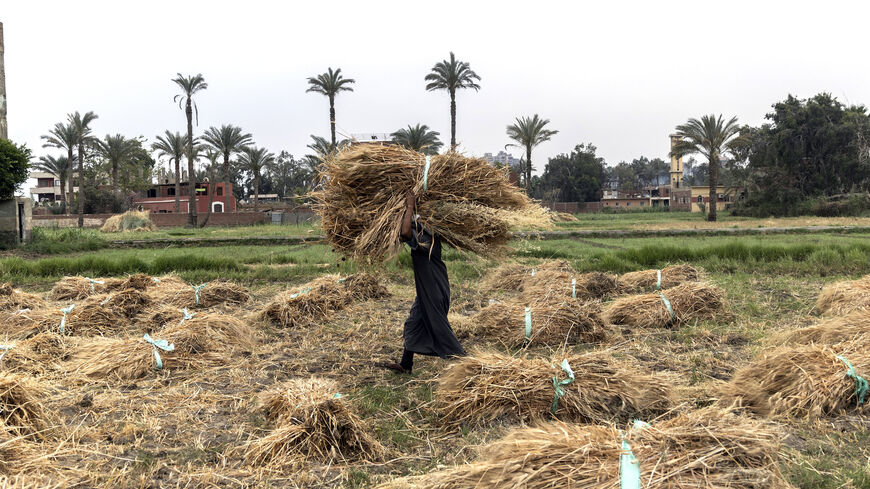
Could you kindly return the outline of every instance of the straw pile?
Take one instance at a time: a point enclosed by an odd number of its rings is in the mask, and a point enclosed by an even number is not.
[[[516,291],[521,289],[525,280],[531,276],[533,269],[536,275],[539,273],[563,273],[569,275],[569,288],[570,286],[570,275],[574,273],[573,267],[565,260],[546,261],[538,265],[522,265],[515,263],[506,263],[488,272],[481,283],[481,287],[485,290],[497,290]]]
[[[537,301],[530,303],[519,300],[510,300],[486,306],[467,320],[460,320],[457,325],[458,334],[469,333],[493,339],[508,347],[520,346],[526,344],[541,344],[555,347],[561,344],[592,343],[606,340],[606,330],[600,317],[601,307],[598,302],[567,298],[544,297]],[[528,305],[530,310],[531,322],[531,334],[526,338],[525,309]]]
[[[761,415],[819,416],[840,414],[849,411],[869,412],[870,398],[865,398],[863,404],[858,405],[855,379],[847,376],[848,368],[838,355],[847,359],[852,365],[857,375],[870,380],[870,354],[865,343],[856,341],[850,344],[842,343],[834,347],[813,345],[794,348],[782,347],[765,353],[759,358],[736,372],[731,380],[720,388],[720,401],[726,404],[735,403]]]
[[[628,292],[638,292],[656,290],[658,278],[658,270],[653,269],[626,273],[619,277],[619,284],[622,289]],[[688,265],[681,264],[664,267],[661,271],[661,280],[660,289],[664,289],[671,288],[684,283],[698,280],[701,277],[699,271],[693,267]]]
[[[160,284],[148,291],[155,302],[175,306],[179,308],[209,308],[220,304],[235,305],[244,304],[250,300],[250,295],[247,289],[234,283],[225,281],[213,281],[205,284],[199,291],[199,301],[197,305],[195,287],[187,284],[174,282]]]
[[[45,308],[47,309],[28,310],[24,310],[13,312],[0,312],[0,335],[7,336],[14,338],[27,338],[36,334],[42,331],[57,331],[64,313],[57,309]]]
[[[276,421],[276,428],[265,437],[247,443],[245,457],[247,463],[254,465],[274,464],[280,465],[293,460],[313,458],[329,462],[336,460],[362,460],[373,461],[382,460],[386,452],[382,445],[368,433],[368,428],[363,421],[350,411],[345,401],[339,395],[335,382],[314,377],[309,379],[296,379],[285,383],[279,389],[269,393],[263,398],[263,405],[269,417]]]
[[[21,374],[0,372],[0,426],[5,425],[6,429],[19,436],[30,436],[43,439],[48,426],[47,415],[41,402],[47,395],[45,388],[38,382],[31,377]]]
[[[130,275],[116,284],[110,284],[113,286],[108,288],[108,290],[120,290],[133,289],[141,291],[145,291],[150,287],[158,284],[153,277],[142,273]],[[176,277],[170,277],[171,279]]]
[[[815,310],[820,313],[838,315],[843,315],[855,310],[870,308],[870,274],[857,280],[836,282],[825,287],[821,292],[815,304]]]
[[[783,477],[778,468],[779,434],[764,422],[735,415],[726,410],[706,408],[679,415],[663,422],[622,431],[613,426],[587,426],[554,422],[535,427],[514,430],[500,440],[480,448],[478,460],[472,463],[415,477],[395,480],[377,487],[381,489],[417,488],[422,489],[506,489],[510,488],[539,489],[563,488],[612,489],[620,486],[620,456],[624,454],[622,439],[627,442],[639,466],[641,487],[653,489],[694,489],[698,488],[731,489],[794,489]]]
[[[529,421],[550,417],[555,395],[552,378],[563,380],[569,377],[559,366],[561,358],[553,362],[540,358],[513,357],[495,353],[482,352],[461,359],[451,364],[438,380],[438,387],[435,393],[435,405],[442,419],[449,424],[482,424],[502,419]],[[671,381],[661,376],[653,375],[604,352],[596,352],[580,355],[571,355],[566,358],[575,376],[574,382],[563,386],[565,394],[559,401],[555,416],[560,419],[587,422],[601,422],[664,411],[671,405]]]
[[[484,160],[464,157],[455,153],[432,156],[428,174],[428,190],[423,190],[424,155],[395,146],[356,144],[324,161],[319,177],[323,188],[314,194],[316,211],[320,216],[323,229],[327,239],[338,252],[365,261],[379,262],[394,256],[402,249],[399,233],[405,208],[405,192],[411,190],[417,197],[417,211],[424,223],[446,243],[456,248],[484,254],[496,253],[508,240],[511,221],[505,217],[506,211],[528,210],[534,204],[517,187],[510,183],[504,170],[494,167]]]
[[[34,294],[25,293],[15,289],[8,283],[0,284],[0,310],[7,310],[16,311],[24,309],[34,309],[46,307],[45,301],[40,297]]]
[[[604,299],[620,293],[617,275],[600,272],[594,272],[576,275],[573,271],[553,270],[537,271],[534,276],[528,275],[523,279],[521,287],[524,296],[528,298],[538,298],[544,296],[550,296],[558,298],[572,298],[572,292],[576,298],[589,300],[594,299]],[[572,279],[577,281],[572,288]]]
[[[64,334],[80,336],[112,336],[127,332],[131,329],[131,323],[128,317],[123,314],[123,309],[115,307],[107,307],[97,302],[84,302],[76,305],[67,316]],[[57,314],[57,325],[52,325],[51,331],[58,331],[59,324],[63,316],[62,312]]]
[[[617,299],[611,303],[605,314],[605,320],[610,323],[634,327],[663,327],[679,325],[690,321],[710,318],[725,308],[724,293],[717,287],[701,282],[690,282],[659,292],[629,296]],[[662,295],[668,299],[673,311],[673,317],[668,310],[663,299]]]
[[[150,215],[148,211],[140,211],[130,210],[125,213],[109,217],[100,229],[101,232],[144,231],[155,231],[157,228],[150,219]]]
[[[114,313],[128,318],[132,318],[141,312],[150,304],[151,300],[149,296],[140,289],[128,288],[117,292],[92,296],[86,299],[82,305],[82,308],[92,307],[101,308]]]
[[[0,362],[0,366],[6,370],[26,372],[37,375],[43,375],[50,367],[54,367],[67,358],[67,346],[63,336],[53,332],[43,332],[25,340],[13,343]]]
[[[342,283],[350,302],[387,298],[391,295],[385,286],[381,284],[378,278],[370,273],[362,272],[358,272],[347,277]]]
[[[171,305],[157,304],[152,304],[137,316],[137,323],[143,327],[143,332],[150,332],[160,330],[166,325],[178,323],[184,316],[182,309]]]
[[[859,309],[842,316],[823,319],[811,326],[790,331],[778,336],[777,340],[793,344],[833,344],[858,338],[863,336],[870,339],[870,309]]]

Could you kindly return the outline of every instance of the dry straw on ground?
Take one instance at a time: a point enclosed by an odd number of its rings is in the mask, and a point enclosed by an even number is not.
[[[143,231],[153,231],[157,230],[157,226],[150,220],[150,213],[147,211],[141,211],[129,210],[122,214],[112,216],[108,218],[100,229],[101,232]]]
[[[820,344],[833,344],[854,339],[863,336],[870,338],[870,309],[859,309],[840,316],[821,319],[817,323],[807,327],[793,330],[777,335],[773,341],[794,345],[815,343]]]
[[[516,357],[495,353],[480,352],[457,360],[439,376],[435,397],[435,406],[441,418],[449,424],[483,424],[501,419],[530,421],[550,418],[555,395],[553,379],[564,380],[569,375],[560,368],[561,358],[555,358],[551,361],[542,358]],[[671,407],[671,380],[648,372],[607,352],[594,352],[581,355],[571,355],[566,358],[576,378],[573,382],[562,386],[565,392],[559,401],[555,414],[558,419],[588,422],[601,422],[659,413]]]
[[[274,464],[281,465],[301,459],[313,458],[324,461],[345,460],[358,460],[377,461],[383,459],[385,448],[369,434],[369,429],[363,421],[351,412],[334,381],[316,378],[290,380],[262,397],[263,406],[270,418],[276,421],[276,428],[264,437],[250,442],[245,446],[245,458],[248,463],[254,465]]]
[[[527,211],[534,204],[514,185],[509,182],[506,172],[481,159],[469,158],[453,153],[433,156],[425,179],[428,187],[424,190],[425,155],[398,147],[375,144],[358,144],[326,159],[319,173],[323,188],[314,194],[323,229],[327,239],[338,252],[364,260],[378,262],[393,256],[402,248],[399,233],[405,208],[405,193],[412,190],[417,196],[417,211],[423,222],[446,243],[458,248],[485,254],[499,251],[509,238],[508,231],[511,224],[526,217],[508,218],[505,211]]]
[[[418,488],[423,489],[504,489],[513,488],[536,489],[562,488],[583,489],[609,489],[619,487],[621,479],[620,458],[626,453],[623,447],[624,439],[638,464],[641,487],[655,489],[793,489],[778,470],[779,433],[763,422],[738,416],[726,410],[707,408],[679,415],[668,420],[624,431],[612,426],[588,426],[555,422],[515,430],[502,439],[480,448],[478,460],[472,463],[415,477],[395,480],[377,487],[384,489]]]
[[[83,299],[95,294],[106,293],[108,286],[114,286],[122,281],[121,279],[105,278],[92,278],[77,276],[68,276],[63,278],[54,285],[49,293],[49,297],[53,300],[58,301],[78,300]]]
[[[46,307],[45,301],[37,295],[23,292],[15,289],[8,283],[0,284],[0,310],[13,312],[24,309],[36,309]]]
[[[536,276],[539,273],[560,273],[569,275],[574,273],[573,267],[566,260],[554,260],[535,265],[523,265],[510,262],[488,271],[481,283],[481,288],[486,291],[496,290],[515,291],[521,290],[526,279],[532,276],[533,270]]]
[[[870,274],[857,280],[836,282],[825,287],[820,293],[815,305],[815,309],[818,313],[837,315],[842,315],[857,310],[865,310],[870,309]]]
[[[44,308],[46,309],[29,310],[25,310],[13,312],[0,312],[0,336],[7,337],[14,339],[24,339],[44,331],[58,331],[59,326],[63,315],[59,308]]]
[[[50,426],[48,416],[42,404],[47,395],[46,388],[33,377],[23,374],[0,372],[0,429],[4,428],[16,435],[43,439]]]
[[[528,275],[523,279],[521,287],[524,296],[531,299],[548,296],[558,298],[568,298],[575,297],[579,299],[605,299],[620,293],[617,275],[600,272],[593,272],[581,274],[576,274],[572,271],[556,270],[545,270],[537,271],[534,276]]]
[[[624,274],[619,277],[619,285],[626,292],[640,292],[656,290],[658,284],[658,289],[664,289],[671,288],[686,282],[696,281],[700,278],[700,274],[699,270],[689,265],[681,264],[666,267],[660,270],[661,276],[661,280],[659,284],[659,270],[646,270],[631,272]]]
[[[870,404],[870,392],[865,396],[864,403],[859,405],[856,379],[847,375],[849,368],[839,356],[850,362],[856,374],[865,379],[870,379],[870,355],[865,338],[852,342],[829,346],[814,345],[793,347],[781,347],[765,353],[747,365],[736,371],[731,381],[720,387],[720,402],[727,405],[735,403],[761,415],[822,416],[838,414],[849,411],[867,412]]]
[[[516,299],[495,303],[485,307],[469,318],[461,318],[455,325],[458,334],[463,336],[467,334],[485,337],[499,342],[508,347],[521,346],[525,344],[544,345],[558,347],[563,344],[592,343],[604,341],[607,336],[603,321],[600,316],[601,306],[598,302],[567,298],[544,297],[534,302],[528,302]],[[527,337],[526,320],[526,306],[531,322],[531,329]]]
[[[207,308],[222,304],[229,305],[238,305],[246,303],[251,299],[248,289],[234,283],[226,281],[214,281],[194,286],[174,281],[170,283],[161,283],[147,290],[153,301],[161,304],[172,305],[179,308]],[[197,289],[199,298],[197,302]]]
[[[141,290],[133,288],[123,289],[118,292],[112,292],[89,297],[82,303],[82,307],[96,306],[124,317],[131,318],[139,314],[150,304],[151,300],[150,296]]]
[[[725,306],[724,292],[717,287],[701,282],[689,282],[655,293],[628,296],[617,299],[610,304],[605,313],[605,319],[608,323],[636,327],[663,327],[679,325],[690,321],[708,319],[723,310]],[[669,301],[672,313],[668,309],[663,296]]]
[[[30,373],[36,375],[43,375],[49,370],[57,367],[67,357],[68,347],[66,338],[54,332],[43,332],[24,340],[7,344],[11,347],[0,361],[0,368],[10,371],[18,371]]]

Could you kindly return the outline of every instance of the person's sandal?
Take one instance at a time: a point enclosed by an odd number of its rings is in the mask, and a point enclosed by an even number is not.
[[[381,362],[376,364],[376,366],[387,369],[399,374],[410,374],[413,372],[409,369],[406,369],[400,364],[396,362]]]

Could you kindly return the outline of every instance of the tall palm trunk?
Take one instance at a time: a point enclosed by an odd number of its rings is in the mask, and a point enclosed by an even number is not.
[[[451,127],[451,146],[450,151],[454,152],[456,148],[456,112],[455,91],[451,89],[450,94],[451,103],[450,105]]]
[[[259,193],[259,188],[260,176],[259,171],[256,171],[254,177],[254,192],[255,194],[254,209],[256,213],[258,211]]]
[[[81,140],[78,145],[78,156],[79,164],[78,162],[79,176],[79,188],[77,205],[78,217],[78,221],[77,223],[79,228],[83,228],[84,200],[84,179],[83,174],[84,145]]]
[[[118,164],[115,160],[112,163],[112,181],[113,193],[117,193],[118,191]]]
[[[525,179],[525,185],[528,191],[530,189],[532,163],[531,155],[532,149],[530,144],[526,146],[526,162],[525,174],[526,172]]]
[[[718,167],[718,154],[713,153],[709,162],[709,206],[708,221],[717,221],[717,188],[719,168]]]
[[[69,146],[68,151],[68,190],[67,192],[68,198],[65,202],[65,214],[70,216],[70,208],[72,201],[73,197],[74,181],[73,174],[74,176],[74,163],[73,148]]]
[[[332,149],[336,148],[336,122],[334,104],[334,96],[329,96],[330,108],[330,121],[331,137]]]
[[[229,182],[229,178],[230,155],[227,151],[224,155],[223,172],[223,182]],[[225,187],[224,190],[224,207],[223,212],[229,212],[229,200],[230,194],[229,189]]]
[[[60,198],[63,203],[64,201],[64,206],[66,206],[66,197],[65,192],[66,192],[65,188],[66,180],[65,178],[59,178],[60,182],[60,192],[61,190]]]
[[[197,203],[193,153],[193,140],[192,117],[192,105],[190,95],[187,99],[185,111],[187,119],[187,125],[188,139],[187,143],[188,149],[187,153],[188,161],[189,211],[188,226],[195,228],[197,225]]]
[[[175,160],[175,201],[174,205],[175,209],[175,213],[180,213],[180,183],[181,179],[180,166],[180,158],[176,157]]]
[[[215,165],[213,161],[210,166],[209,175],[209,181],[206,187],[207,191],[209,195],[209,202],[207,211],[205,217],[200,225],[203,229],[207,224],[210,218],[212,211],[214,195],[215,188],[214,177],[214,167]]]

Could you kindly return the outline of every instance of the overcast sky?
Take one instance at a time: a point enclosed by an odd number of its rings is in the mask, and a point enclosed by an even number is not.
[[[866,55],[868,2],[676,1],[641,2],[453,1],[416,2],[355,1],[299,2],[231,1],[72,1],[4,0],[0,13],[5,32],[9,137],[45,155],[39,137],[73,110],[96,112],[95,132],[152,138],[166,130],[185,131],[184,113],[173,103],[175,73],[203,74],[210,88],[196,97],[201,116],[197,133],[212,125],[233,123],[252,133],[256,144],[302,157],[312,134],[329,137],[327,97],[306,92],[306,78],[336,66],[357,82],[352,93],[341,93],[335,102],[340,133],[391,132],[409,124],[424,123],[440,133],[442,141],[449,143],[449,100],[446,92],[426,92],[423,78],[435,63],[452,51],[482,77],[480,92],[462,91],[458,96],[457,137],[462,151],[472,155],[501,151],[508,142],[504,129],[516,116],[541,114],[559,134],[536,149],[532,159],[539,171],[550,156],[569,151],[578,143],[593,143],[609,165],[641,156],[667,158],[668,135],[679,122],[708,113],[721,113],[751,124],[761,123],[771,104],[791,93],[803,98],[824,90],[849,103],[870,103],[870,58]]]

